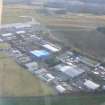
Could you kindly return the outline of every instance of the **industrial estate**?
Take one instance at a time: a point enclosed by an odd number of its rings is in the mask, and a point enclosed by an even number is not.
[[[88,57],[73,50],[63,45],[56,41],[44,37],[45,32],[46,34],[47,29],[44,28],[40,23],[36,22],[31,22],[33,23],[21,23],[6,25],[1,27],[0,30],[0,43],[6,43],[10,45],[10,47],[8,48],[1,48],[0,51],[4,52],[5,53],[10,57],[15,60],[17,64],[24,68],[38,78],[43,82],[44,82],[55,90],[57,94],[62,94],[76,92],[96,92],[105,91],[105,85],[103,81],[105,81],[105,68],[104,64],[100,62]],[[51,32],[47,33],[50,34],[50,33]]]

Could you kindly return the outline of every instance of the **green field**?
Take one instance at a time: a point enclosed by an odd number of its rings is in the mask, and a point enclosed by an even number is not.
[[[2,24],[16,23],[24,22],[28,20],[19,16],[22,16],[26,13],[28,12],[24,10],[13,9],[3,8],[2,20]],[[24,13],[24,14],[23,15],[23,13]]]
[[[24,6],[19,5],[13,6],[13,4],[11,8],[11,6],[4,6],[2,16],[2,23],[5,24],[9,23],[22,22],[27,21],[27,19],[19,17],[20,16],[31,16],[44,24],[48,26],[64,27],[72,27],[84,29],[93,29],[99,25],[99,26],[101,25],[102,26],[103,25],[104,27],[105,23],[105,16],[87,15],[89,14],[75,14],[67,15],[61,16],[63,17],[57,16],[45,15],[41,14],[40,10],[36,10],[32,7],[23,5]]]
[[[26,70],[17,65],[14,61],[7,57],[6,56],[4,53],[0,53],[0,97],[10,96],[14,97],[12,96],[37,96],[52,95],[54,93],[52,89],[50,87],[43,83],[29,72]]]
[[[40,14],[36,14],[38,13],[33,9],[21,7],[15,7],[13,8],[9,6],[10,7],[7,6],[6,8],[4,5],[2,16],[2,24],[16,23],[26,22],[29,21],[28,18],[24,18],[20,16],[31,16],[36,17],[34,18],[40,20],[38,19],[42,20],[40,19],[45,20],[43,19],[38,15]]]
[[[5,43],[0,43],[0,49],[1,49],[4,48],[2,49],[10,47],[9,44]]]

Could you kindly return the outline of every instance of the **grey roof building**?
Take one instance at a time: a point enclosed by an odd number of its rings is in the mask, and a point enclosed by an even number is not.
[[[56,66],[55,69],[65,74],[71,78],[74,78],[79,76],[85,72],[85,71],[81,69],[76,67],[77,66],[69,66],[64,64],[60,64]]]

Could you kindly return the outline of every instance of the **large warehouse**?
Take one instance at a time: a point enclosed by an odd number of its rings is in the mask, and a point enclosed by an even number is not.
[[[42,46],[52,52],[58,52],[62,49],[61,48],[50,43],[46,44],[45,44]]]
[[[78,77],[84,73],[85,71],[81,69],[76,67],[63,64],[60,64],[56,66],[55,69],[63,73],[68,76],[68,77],[72,79]]]
[[[50,53],[48,51],[44,50],[35,50],[30,52],[33,58],[44,59],[49,57]]]
[[[85,87],[91,90],[97,90],[100,86],[100,85],[90,80],[85,80],[85,81],[84,85],[87,86]]]

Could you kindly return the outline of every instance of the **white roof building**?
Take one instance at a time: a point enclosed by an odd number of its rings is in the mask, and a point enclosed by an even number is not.
[[[20,57],[24,55],[18,50],[12,50],[12,54],[16,57],[18,57],[16,58]]]
[[[3,41],[0,37],[0,42],[4,42]]]
[[[31,27],[31,24],[29,24],[17,23],[16,25],[15,23],[15,28],[18,29],[19,28],[23,28],[27,27],[27,28]]]
[[[50,81],[56,78],[51,74],[47,73],[49,74],[46,74],[46,76],[48,79],[48,81]]]
[[[42,68],[37,71],[34,71],[35,74],[40,75],[45,75],[48,71],[46,69]]]
[[[27,32],[23,31],[18,31],[15,33],[19,34],[23,34]]]
[[[4,37],[8,37],[14,35],[11,33],[6,33],[1,35]]]
[[[38,76],[43,80],[47,82],[49,82],[55,79],[55,77],[51,74],[48,73],[46,74]]]
[[[56,88],[58,92],[63,93],[67,90],[62,86],[60,85],[57,85]]]
[[[60,48],[58,48],[52,44],[46,44],[44,45],[43,46],[43,47],[53,52],[57,52],[60,51]]]
[[[90,80],[85,80],[85,81],[84,85],[89,89],[94,90],[98,89],[100,86],[101,85],[97,84],[94,82]]]
[[[102,89],[105,90],[105,85],[104,86],[103,84]]]
[[[28,63],[24,65],[28,68],[29,71],[33,71],[37,69],[38,69],[38,64],[35,62],[30,62],[32,63]]]

